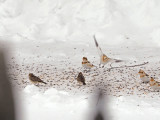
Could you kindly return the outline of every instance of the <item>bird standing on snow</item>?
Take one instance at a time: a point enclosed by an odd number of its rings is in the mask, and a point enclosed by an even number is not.
[[[83,75],[81,71],[78,75],[77,80],[79,84],[81,84],[86,85],[84,76]]]
[[[82,66],[85,68],[90,69],[94,67],[94,65],[89,62],[87,58],[88,57],[83,57]]]
[[[104,65],[110,62],[122,62],[122,60],[113,59],[106,56],[102,51],[96,39],[95,35],[94,34],[94,39],[96,47],[97,47],[98,53],[100,57],[100,66],[102,63],[104,68]]]
[[[37,84],[42,83],[47,84],[47,83],[43,81],[38,77],[33,74],[34,73],[29,73],[29,79],[33,84]]]
[[[156,81],[155,81],[153,77],[151,77],[150,82],[149,81],[150,87],[154,90],[160,90],[160,83]]]
[[[149,75],[144,72],[144,71],[140,69],[138,73],[139,73],[140,77],[141,80],[145,83],[149,82],[150,80],[150,79]]]

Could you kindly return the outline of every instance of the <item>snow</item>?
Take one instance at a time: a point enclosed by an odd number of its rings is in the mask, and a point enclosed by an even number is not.
[[[88,96],[86,95],[71,95],[67,92],[59,91],[53,88],[51,88],[47,90],[43,93],[39,92],[38,88],[33,85],[28,85],[22,92],[23,97],[22,98],[23,107],[24,107],[26,111],[24,120],[33,120],[39,118],[37,119],[42,120],[46,119],[49,120],[56,119],[61,120],[66,119],[70,119],[83,120],[92,117],[96,107],[96,103],[97,99],[93,98],[97,95]],[[109,98],[104,98],[109,102],[104,106],[107,107],[108,105],[109,110],[110,110],[107,117],[110,119],[117,120],[127,120],[129,116],[131,120],[132,119],[139,119],[137,120],[143,119],[150,120],[148,119],[158,120],[159,112],[160,112],[159,97],[158,99],[140,98],[136,96],[128,97],[127,96],[115,97],[110,96]]]
[[[84,99],[84,96],[72,96],[65,92],[57,91],[57,90],[52,88],[44,92],[42,95],[41,91],[40,93],[36,87],[32,85],[33,86],[27,86],[23,91],[25,95],[24,98],[25,107],[27,110],[27,116],[26,120],[33,120],[37,118],[41,120],[47,119],[48,120],[56,119],[61,120],[65,118],[66,119],[74,119],[74,118],[78,120],[83,119],[87,116],[84,115],[86,114],[85,112],[88,106],[88,102]],[[38,116],[41,115],[41,117]]]
[[[120,64],[115,63],[111,66],[117,67],[115,66],[132,65],[141,64],[145,62],[150,62],[142,66],[135,67],[131,68],[126,68],[114,69],[109,72],[108,69],[110,66],[106,64],[105,68],[91,69],[91,72],[84,73],[81,65],[82,57],[87,56],[90,61],[95,65],[98,66],[99,60],[98,54],[96,49],[93,43],[91,43],[87,46],[80,42],[75,43],[69,42],[57,42],[56,44],[46,43],[40,43],[35,41],[33,44],[27,42],[24,44],[20,42],[15,44],[16,47],[11,51],[9,51],[13,53],[8,58],[8,68],[10,77],[12,81],[12,86],[19,91],[21,104],[23,106],[22,110],[24,115],[20,117],[27,120],[39,118],[40,120],[47,119],[47,120],[56,119],[61,120],[65,118],[68,119],[74,119],[78,120],[89,119],[85,117],[92,116],[89,112],[94,113],[95,107],[95,103],[90,105],[90,103],[95,101],[95,91],[99,88],[103,89],[104,93],[108,96],[107,104],[109,111],[109,118],[117,120],[126,119],[130,118],[131,119],[145,119],[147,120],[152,118],[157,120],[159,115],[160,110],[159,101],[160,96],[159,92],[156,92],[151,89],[148,84],[141,83],[142,82],[137,74],[140,69],[144,69],[146,73],[157,78],[155,80],[159,80],[160,73],[159,72],[159,60],[160,56],[157,52],[159,48],[149,48],[144,47],[139,48],[131,47],[108,47],[107,49],[103,49],[110,57],[124,60],[126,61]],[[30,72],[35,74],[47,83],[47,85],[42,84],[38,87],[31,84],[28,79],[28,74]],[[81,70],[86,78],[86,86],[78,86],[75,78]],[[66,49],[61,49],[64,47]]]
[[[62,120],[67,119],[82,120],[87,119],[93,115],[95,108],[96,95],[95,91],[100,88],[104,90],[104,93],[109,101],[104,106],[109,109],[108,118],[115,120],[135,120],[148,119],[158,120],[160,111],[160,107],[159,103],[160,93],[152,90],[149,85],[142,83],[137,73],[140,69],[144,69],[147,74],[155,77],[159,82],[159,71],[160,57],[159,53],[160,47],[160,0],[154,0],[81,0],[33,0],[0,0],[0,41],[1,47],[5,49],[8,55],[7,64],[8,72],[12,85],[15,89],[15,95],[20,95],[19,100],[16,99],[16,104],[20,106],[16,108],[19,120],[34,120],[38,118],[40,120]],[[81,67],[82,57],[86,56],[90,62],[97,66],[99,63],[99,57],[93,39],[93,35],[95,35],[100,46],[105,54],[112,58],[124,60],[124,62],[117,64],[113,64],[114,67],[128,65],[126,66],[141,64],[145,62],[149,63],[138,67],[122,68],[118,68],[108,71],[109,65],[104,68],[93,69],[89,72],[83,73],[86,79],[86,86],[78,86],[75,79],[78,73],[84,69]],[[28,73],[32,72],[49,84],[38,86],[31,85],[28,79]]]
[[[18,41],[22,41],[26,40],[31,41],[35,40],[42,41],[70,41],[81,41],[81,40],[85,42],[92,39],[93,34],[97,34],[98,38],[100,42],[106,41],[106,45],[119,45],[150,46],[160,46],[159,39],[160,39],[159,34],[159,22],[160,18],[159,14],[160,8],[160,2],[157,0],[129,0],[131,1],[123,0],[113,0],[115,1],[107,0],[99,0],[101,1],[93,0],[80,0],[82,1],[70,0],[67,1],[63,0],[33,0],[35,1],[27,0],[0,0],[0,21],[1,25],[0,29],[1,33],[0,35],[2,39],[9,40]]]

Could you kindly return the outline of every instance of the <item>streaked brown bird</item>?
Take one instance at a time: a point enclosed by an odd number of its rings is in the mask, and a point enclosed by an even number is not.
[[[84,76],[83,75],[81,71],[78,75],[77,80],[79,84],[81,84],[86,85]]]
[[[29,73],[29,79],[33,84],[37,84],[42,83],[47,84],[47,83],[43,81],[38,77],[33,74],[34,73]]]

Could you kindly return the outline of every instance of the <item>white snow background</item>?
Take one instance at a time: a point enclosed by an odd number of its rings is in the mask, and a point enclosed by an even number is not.
[[[8,62],[16,66],[17,63],[27,66],[27,65],[36,64],[34,67],[38,66],[38,64],[45,64],[49,65],[54,63],[54,65],[61,68],[65,68],[62,61],[72,62],[74,67],[81,67],[81,60],[83,56],[87,56],[90,61],[94,61],[94,64],[98,65],[99,61],[98,54],[93,39],[94,33],[102,49],[107,55],[121,59],[143,62],[148,60],[151,64],[145,68],[149,71],[150,68],[157,69],[160,58],[159,52],[160,50],[160,0],[0,0],[0,37],[1,47],[6,49],[11,56],[8,56]],[[91,104],[90,102],[95,94],[86,94],[81,91],[77,92],[77,88],[72,90],[72,92],[64,88],[66,84],[60,88],[56,87],[50,87],[44,90],[28,83],[23,86],[21,76],[24,76],[24,81],[28,81],[28,72],[34,72],[36,68],[31,71],[26,71],[22,69],[21,74],[15,70],[13,74],[18,76],[18,82],[13,83],[20,85],[21,89],[17,89],[14,94],[20,97],[14,100],[19,107],[17,109],[17,119],[22,120],[85,120],[91,114],[88,112],[94,112],[95,104]],[[160,95],[156,92],[151,92],[144,97],[140,97],[136,94],[129,96],[124,95],[117,97],[110,95],[108,105],[110,111],[109,118],[113,120],[151,120],[159,120],[160,116]],[[42,69],[41,69],[42,72],[49,72]],[[157,71],[157,77],[159,77],[159,71]],[[136,81],[140,82],[138,76]],[[4,46],[7,44],[8,47]],[[138,71],[139,68],[135,69]]]

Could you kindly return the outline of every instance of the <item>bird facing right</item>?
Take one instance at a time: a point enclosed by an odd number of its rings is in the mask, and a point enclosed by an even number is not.
[[[37,84],[42,83],[47,84],[47,83],[43,81],[38,77],[33,74],[34,73],[29,73],[29,79],[33,84]]]

